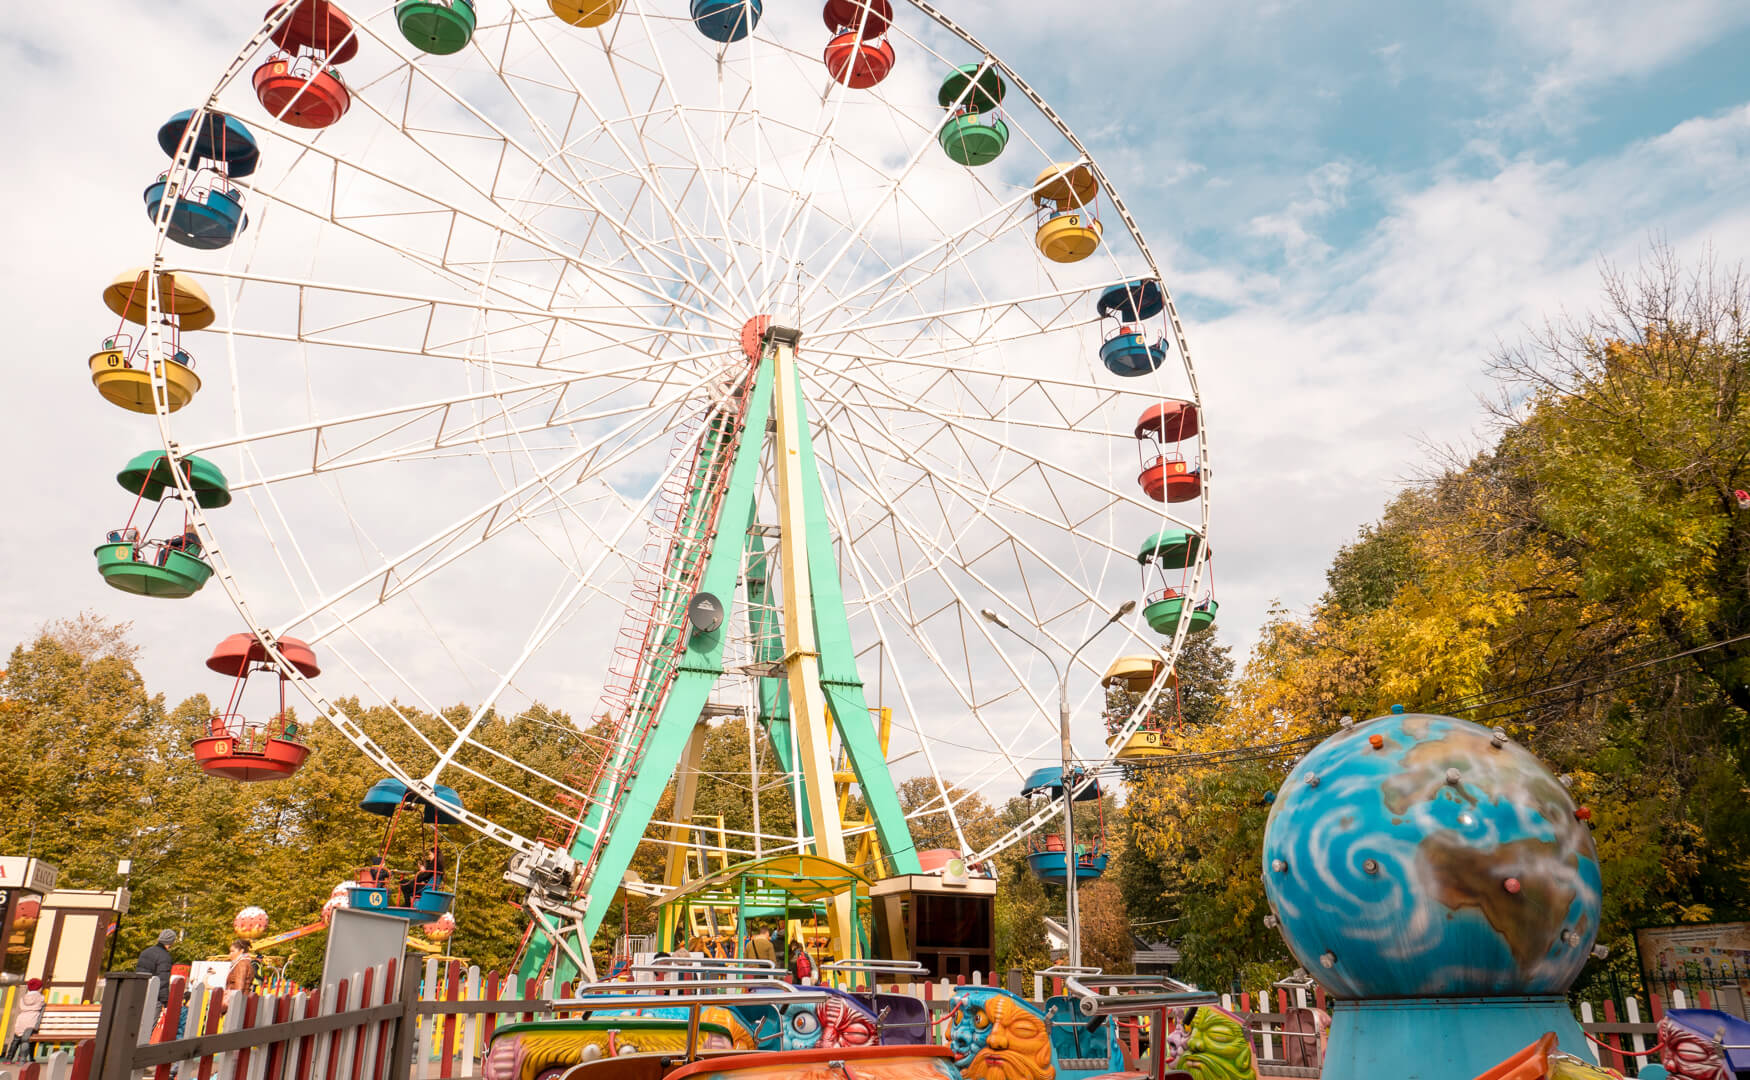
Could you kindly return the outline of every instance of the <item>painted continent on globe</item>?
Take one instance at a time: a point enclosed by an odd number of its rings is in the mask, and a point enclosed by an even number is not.
[[[1316,747],[1292,771],[1273,804],[1264,838],[1263,869],[1266,891],[1283,937],[1301,964],[1335,994],[1343,998],[1562,993],[1581,971],[1596,933],[1602,885],[1592,837],[1564,786],[1530,752],[1478,725],[1444,716],[1388,715],[1341,731]]]

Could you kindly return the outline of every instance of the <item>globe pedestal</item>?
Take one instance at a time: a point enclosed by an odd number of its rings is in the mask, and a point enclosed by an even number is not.
[[[1472,1080],[1554,1030],[1561,1049],[1589,1061],[1593,1058],[1565,995],[1489,997],[1433,997],[1337,1001],[1334,1005],[1321,1080]]]
[[[1561,1049],[1583,1060],[1593,1060],[1564,995],[1589,960],[1601,908],[1601,874],[1590,829],[1563,784],[1535,756],[1500,731],[1444,716],[1395,713],[1340,730],[1303,757],[1275,795],[1263,842],[1264,886],[1279,930],[1295,958],[1339,1003],[1333,1012],[1323,1072],[1324,1080],[1473,1080],[1553,1032]]]

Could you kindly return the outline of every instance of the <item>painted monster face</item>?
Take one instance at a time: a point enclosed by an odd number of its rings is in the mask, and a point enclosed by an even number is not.
[[[1053,1080],[1055,1072],[1046,1019],[1034,1009],[1003,991],[991,989],[966,989],[955,996],[956,1017],[949,1036],[957,1067],[968,1080]]]
[[[850,999],[835,996],[821,1003],[788,1006],[783,1013],[782,1049],[793,1050],[817,1047],[849,1047],[871,1045],[877,1042],[877,1027],[873,1016]]]
[[[783,1024],[780,1047],[784,1050],[797,1050],[810,1049],[820,1044],[821,1034],[821,1023],[813,1004],[800,1004],[785,1007],[782,1014]]]
[[[1188,1011],[1181,1029],[1169,1037],[1168,1046],[1177,1051],[1170,1067],[1188,1073],[1197,1080],[1256,1080],[1257,1075],[1250,1046],[1242,1023],[1236,1016],[1221,1009],[1209,1006],[1201,1006]]]
[[[1658,1032],[1662,1045],[1660,1062],[1674,1080],[1732,1080],[1732,1073],[1728,1070],[1723,1054],[1712,1041],[1668,1019],[1661,1019]]]

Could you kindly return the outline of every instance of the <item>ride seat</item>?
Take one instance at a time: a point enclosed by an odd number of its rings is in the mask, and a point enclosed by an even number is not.
[[[1060,1063],[1067,1059],[1093,1059],[1099,1062],[1098,1068],[1104,1069],[1108,1066],[1110,1057],[1109,1022],[1099,1022],[1104,1018],[1096,1018],[1092,1022],[1081,1015],[1078,1002],[1069,996],[1055,996],[1048,999],[1045,1009],[1050,1017],[1050,1037],[1053,1050]]]
[[[909,995],[888,993],[871,993],[868,998],[871,1008],[881,1020],[881,1041],[883,1045],[926,1045],[930,1041],[931,1023],[928,1006],[922,1001]]]
[[[1045,838],[1044,846],[1044,850],[1049,851],[1064,851],[1064,845],[1063,837],[1059,835],[1050,835]]]

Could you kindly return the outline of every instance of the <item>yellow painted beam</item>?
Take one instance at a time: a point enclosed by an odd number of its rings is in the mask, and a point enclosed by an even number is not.
[[[667,849],[664,882],[671,889],[685,882],[688,853],[694,842],[693,830],[686,825],[692,821],[707,731],[706,726],[702,723],[695,726],[684,751],[675,778],[676,790],[672,820],[675,824],[670,829],[670,845]]]
[[[798,753],[798,768],[802,775],[815,853],[839,862],[846,862],[829,736],[832,727],[821,682],[808,558],[810,540],[804,501],[804,478],[800,449],[807,418],[803,413],[793,346],[774,333],[766,345],[774,367],[773,412],[776,423],[776,469],[782,606],[784,615],[784,661]],[[849,956],[853,941],[849,893],[836,896],[828,919],[838,955]]]

